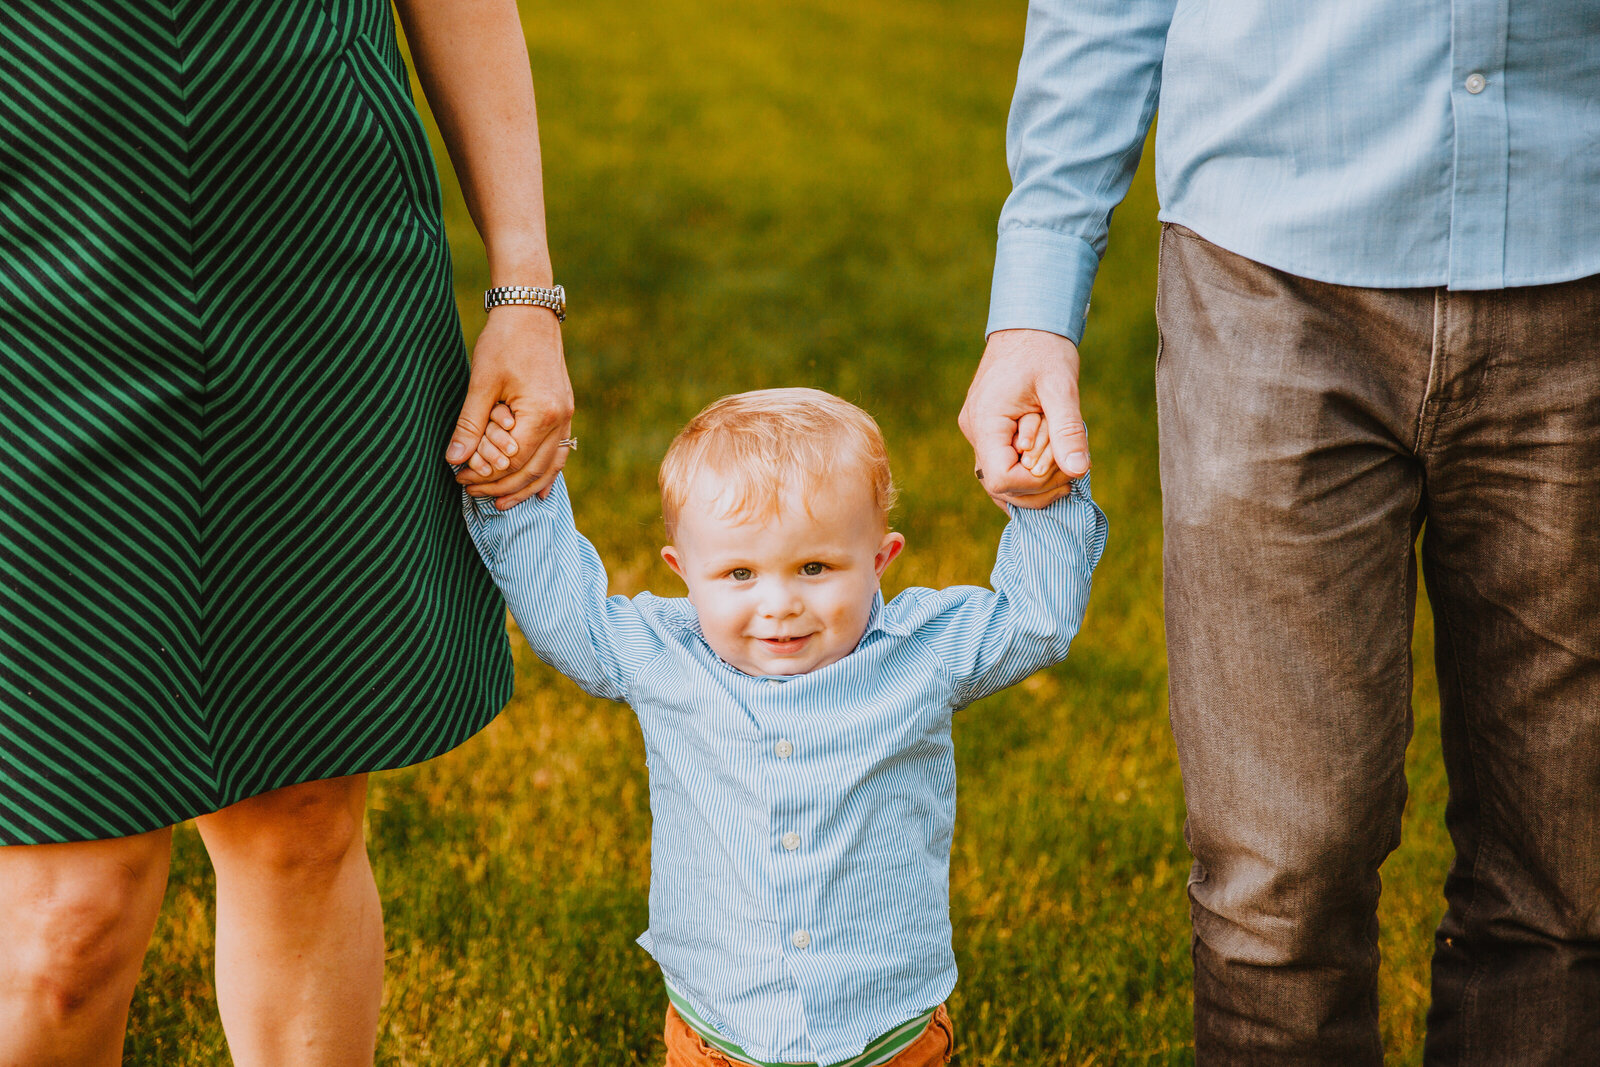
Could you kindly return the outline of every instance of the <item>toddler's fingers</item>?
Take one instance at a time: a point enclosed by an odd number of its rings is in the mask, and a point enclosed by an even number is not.
[[[495,423],[507,431],[513,430],[515,426],[515,417],[510,407],[503,402],[497,402],[490,415],[492,429]]]
[[[510,468],[510,458],[486,435],[479,442],[475,457],[480,458],[489,464],[495,472],[504,472]]]
[[[1014,446],[1019,454],[1026,454],[1035,447],[1038,437],[1039,429],[1042,419],[1042,414],[1035,412],[1030,412],[1022,416],[1018,421],[1018,426],[1014,442]]]
[[[1048,421],[1040,415],[1037,419],[1034,439],[1030,447],[1021,451],[1019,458],[1020,464],[1032,471],[1038,466],[1041,458],[1048,452],[1050,444],[1050,435]]]
[[[1034,445],[1019,461],[1037,478],[1046,478],[1057,469],[1054,460],[1051,445],[1051,434],[1048,420],[1041,415]]]
[[[485,439],[493,443],[496,448],[507,457],[514,456],[518,453],[520,446],[513,435],[497,423],[491,421],[484,435]]]

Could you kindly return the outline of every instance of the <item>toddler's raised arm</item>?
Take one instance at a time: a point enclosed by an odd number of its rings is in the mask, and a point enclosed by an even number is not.
[[[918,605],[917,631],[926,638],[955,685],[953,707],[960,708],[1065,658],[1086,610],[1092,575],[1104,550],[1108,521],[1091,497],[1088,476],[1078,480],[1068,495],[1041,509],[1010,508],[1011,520],[1003,532],[991,580],[993,589],[967,586],[928,592]]]
[[[472,539],[535,654],[595,696],[626,701],[635,674],[661,652],[665,642],[627,596],[608,596],[605,569],[593,545],[576,530],[563,475],[544,499],[533,497],[502,513],[490,499],[462,495],[464,513]]]

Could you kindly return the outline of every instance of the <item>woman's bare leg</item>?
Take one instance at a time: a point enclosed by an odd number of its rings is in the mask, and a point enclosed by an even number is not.
[[[365,774],[283,788],[240,802],[196,821],[215,868],[217,885],[216,987],[224,1027],[236,1067],[340,1067],[373,1063],[381,998],[384,952],[381,906],[364,843]]]
[[[0,1066],[9,1067],[114,1067],[120,1063],[130,1001],[164,895],[170,858],[171,832],[169,828],[129,837],[65,844],[21,845],[0,848],[0,1046]]]

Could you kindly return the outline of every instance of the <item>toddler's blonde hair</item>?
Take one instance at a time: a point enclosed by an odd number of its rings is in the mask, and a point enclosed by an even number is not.
[[[761,522],[776,517],[784,504],[784,487],[796,484],[810,494],[843,477],[864,477],[877,507],[886,518],[896,496],[883,437],[875,421],[862,409],[836,396],[812,388],[778,388],[752,391],[724,397],[702,410],[676,435],[661,464],[659,479],[667,538],[673,540],[678,516],[695,482],[703,475],[713,475],[723,484],[718,503],[725,503],[729,515],[747,515]]]

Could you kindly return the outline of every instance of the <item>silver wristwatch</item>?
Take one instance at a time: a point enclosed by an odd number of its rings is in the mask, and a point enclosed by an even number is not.
[[[501,305],[524,305],[544,307],[553,311],[559,322],[564,322],[566,309],[566,298],[563,285],[556,285],[550,288],[523,286],[501,286],[488,289],[484,295],[485,312]]]

